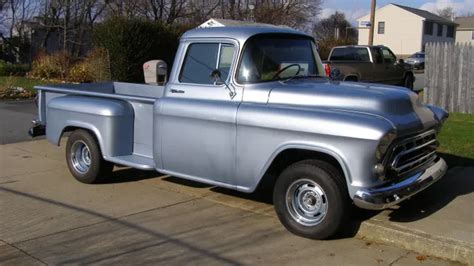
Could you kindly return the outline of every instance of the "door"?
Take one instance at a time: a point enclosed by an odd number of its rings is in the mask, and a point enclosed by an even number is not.
[[[229,81],[236,61],[237,44],[232,41],[213,42],[207,41],[200,42],[189,42],[185,44],[185,56],[181,60],[182,66],[168,86],[165,97],[161,101],[155,120],[159,125],[155,134],[159,134],[163,170],[185,177],[209,180],[229,184],[234,175],[236,140],[236,117],[237,111],[243,93],[237,89],[236,95],[232,97],[229,92],[235,90]],[[221,73],[221,82],[216,83],[211,79],[210,74],[214,69],[219,69]]]
[[[383,64],[384,64],[386,81],[385,83],[396,85],[402,84],[404,76],[405,70],[403,66],[399,64],[398,63],[396,57],[391,50],[386,47],[382,47],[380,48],[383,59]]]

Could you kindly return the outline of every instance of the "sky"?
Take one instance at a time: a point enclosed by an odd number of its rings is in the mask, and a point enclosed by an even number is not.
[[[468,14],[474,14],[474,0],[377,0],[377,8],[379,8],[390,3],[394,3],[411,7],[423,9],[434,13],[438,10],[448,7],[452,7],[456,16],[460,16]],[[324,0],[322,7],[321,18],[327,17],[334,13],[336,10],[344,12],[349,21],[354,24],[357,18],[361,17],[369,13],[371,0]]]

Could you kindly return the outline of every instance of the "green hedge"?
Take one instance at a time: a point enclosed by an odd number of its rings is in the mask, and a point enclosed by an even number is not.
[[[30,69],[28,64],[14,64],[8,63],[2,60],[0,60],[0,76],[11,76],[9,75],[18,76],[24,76],[29,70]]]
[[[162,59],[167,63],[170,70],[179,41],[180,30],[155,22],[145,21],[137,19],[116,18],[112,18],[96,26],[93,33],[94,46],[105,48],[109,56],[110,64],[111,78],[116,81],[135,82],[144,82],[142,66],[146,61],[154,59]]]

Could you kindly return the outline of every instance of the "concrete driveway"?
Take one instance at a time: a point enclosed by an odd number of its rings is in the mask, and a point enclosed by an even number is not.
[[[453,263],[398,248],[353,237],[352,224],[347,224],[347,230],[335,240],[316,241],[294,236],[283,228],[274,214],[272,205],[266,201],[263,195],[255,194],[247,195],[162,175],[155,172],[146,172],[117,167],[109,184],[87,185],[76,182],[69,173],[63,158],[64,148],[55,148],[44,140],[0,145],[0,265],[39,264],[116,264],[207,264],[319,265],[447,265]]]

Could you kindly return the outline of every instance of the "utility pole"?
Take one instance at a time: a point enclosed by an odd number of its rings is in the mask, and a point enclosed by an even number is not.
[[[370,20],[369,37],[368,43],[369,45],[373,45],[375,21],[375,16],[376,0],[371,0],[371,7]]]

